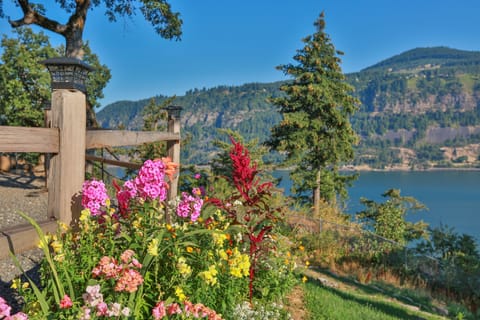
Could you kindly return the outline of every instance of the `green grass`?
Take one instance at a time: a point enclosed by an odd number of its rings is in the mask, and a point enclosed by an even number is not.
[[[325,287],[314,281],[310,281],[305,284],[305,303],[310,315],[310,319],[315,320],[327,319],[332,320],[339,319],[366,319],[370,320],[409,319],[413,320],[424,319],[444,319],[442,317],[427,313],[409,309],[408,307],[375,295],[358,294],[351,291],[339,290],[338,289]]]

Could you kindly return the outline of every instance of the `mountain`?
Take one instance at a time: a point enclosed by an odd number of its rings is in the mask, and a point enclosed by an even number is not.
[[[375,168],[418,168],[464,166],[479,166],[480,142],[480,52],[465,51],[443,47],[413,49],[380,62],[359,72],[347,74],[347,80],[355,89],[355,93],[361,101],[360,109],[350,121],[361,138],[354,165]],[[182,152],[182,161],[188,163],[205,164],[215,155],[216,151],[212,144],[213,140],[220,138],[216,128],[229,128],[240,131],[246,139],[257,138],[262,142],[268,139],[271,127],[282,119],[275,106],[268,102],[270,97],[282,94],[279,89],[282,82],[268,83],[252,83],[239,86],[220,86],[215,88],[190,90],[183,96],[176,97],[174,104],[182,106],[182,136],[189,136],[190,142]],[[168,97],[157,96],[152,98],[136,101],[119,101],[106,107],[96,115],[102,127],[113,128],[121,125],[129,129],[139,129],[142,125],[141,109],[152,99],[159,103]]]

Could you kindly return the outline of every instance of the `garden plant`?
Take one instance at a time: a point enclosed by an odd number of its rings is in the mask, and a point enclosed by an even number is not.
[[[206,193],[215,188],[198,185],[173,200],[167,201],[168,182],[177,171],[178,165],[165,158],[145,161],[137,176],[121,184],[115,183],[115,196],[109,196],[104,182],[93,179],[84,181],[82,193],[82,204],[84,208],[75,226],[60,224],[56,234],[44,234],[37,224],[26,215],[22,214],[37,229],[44,254],[40,271],[41,282],[37,283],[28,277],[12,281],[23,301],[23,311],[13,315],[4,300],[0,300],[0,315],[8,319],[161,319],[240,319],[247,313],[251,319],[262,317],[268,311],[280,319],[289,317],[279,304],[275,304],[295,281],[293,259],[284,259],[288,248],[280,244],[281,235],[277,233],[277,224],[282,220],[280,208],[269,208],[272,183],[262,182],[256,165],[250,161],[248,150],[232,139],[233,146],[230,155],[232,163],[231,183],[235,191],[225,200]],[[205,181],[197,174],[193,180]],[[276,310],[266,310],[270,304]]]

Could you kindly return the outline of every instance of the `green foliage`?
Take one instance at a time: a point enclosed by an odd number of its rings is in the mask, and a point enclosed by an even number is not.
[[[477,314],[480,301],[480,254],[478,244],[472,236],[465,234],[458,234],[454,229],[444,225],[430,229],[430,238],[417,244],[416,250],[421,253],[437,259],[438,263],[438,273],[434,278],[429,280],[437,290],[446,289],[455,300],[468,307],[471,313]]]
[[[38,4],[32,3],[28,0],[17,0],[16,3],[23,10],[24,17],[14,20],[9,19],[10,25],[14,28],[32,24],[56,33],[64,37],[66,42],[65,49],[66,56],[71,57],[75,57],[81,59],[83,55],[83,33],[88,12],[92,9],[98,7],[105,10],[105,15],[109,21],[115,21],[120,17],[132,17],[138,13],[142,14],[146,21],[150,23],[156,32],[162,37],[166,39],[180,39],[182,21],[179,16],[179,13],[172,11],[169,2],[165,0],[132,0],[102,1],[98,0],[92,1],[58,0],[55,1],[68,17],[60,16],[58,20],[52,15],[49,16],[46,7],[42,4]],[[0,18],[6,17],[3,13],[3,4],[0,0]],[[67,21],[65,24],[58,23],[61,19]],[[58,14],[59,10],[54,13]]]
[[[367,320],[374,319],[382,320],[387,319],[443,319],[438,317],[432,315],[428,316],[425,313],[419,314],[415,311],[399,305],[385,299],[380,299],[375,295],[365,295],[358,292],[341,290],[334,288],[330,288],[319,285],[319,283],[308,281],[305,286],[305,298],[308,311],[310,315],[309,319],[316,320],[327,319],[331,320],[338,319],[363,319]]]
[[[273,103],[278,106],[283,119],[280,123],[272,128],[272,135],[268,143],[273,149],[286,153],[286,164],[296,166],[292,173],[292,180],[298,191],[315,190],[323,199],[331,200],[336,198],[336,190],[328,183],[323,182],[324,177],[331,177],[330,180],[335,180],[336,188],[346,188],[338,178],[338,166],[353,159],[353,146],[356,142],[356,136],[350,124],[349,119],[356,109],[358,102],[351,94],[354,89],[346,81],[340,67],[340,58],[341,52],[337,51],[325,31],[325,22],[323,12],[315,23],[317,30],[314,34],[303,39],[305,48],[298,50],[294,58],[297,64],[282,65],[277,68],[295,79],[279,88],[287,95],[271,99]],[[320,200],[316,196],[315,203]]]
[[[49,105],[50,97],[50,76],[47,70],[40,62],[45,59],[57,56],[64,51],[64,47],[54,48],[50,45],[48,37],[41,32],[35,34],[29,27],[15,29],[16,38],[10,38],[3,36],[1,44],[3,50],[0,67],[0,114],[0,125],[29,126],[36,127],[43,126],[44,120],[44,108]],[[98,99],[103,98],[103,90],[110,78],[110,71],[105,65],[101,65],[96,55],[92,53],[87,43],[84,47],[85,55],[85,61],[95,67],[95,71],[90,73],[87,86],[88,96],[88,101],[91,106],[99,106]]]
[[[5,34],[2,38],[1,44],[3,51],[1,58],[0,71],[0,124],[4,125],[25,126],[29,126],[38,127],[44,124],[44,114],[43,109],[49,101],[50,97],[50,77],[44,66],[39,63],[42,60],[52,57],[56,55],[55,49],[51,47],[48,38],[45,34],[41,33],[36,34],[30,28],[22,28],[15,31],[16,38],[8,38]]]
[[[401,245],[405,245],[413,240],[419,239],[426,235],[427,224],[422,221],[415,223],[406,221],[406,214],[420,210],[424,210],[425,206],[412,197],[400,196],[400,190],[394,189],[389,189],[382,196],[388,199],[384,202],[380,203],[367,199],[363,198],[359,201],[366,207],[363,211],[356,213],[358,220],[377,235],[396,242]],[[388,241],[381,244],[380,250],[388,250],[393,247]]]

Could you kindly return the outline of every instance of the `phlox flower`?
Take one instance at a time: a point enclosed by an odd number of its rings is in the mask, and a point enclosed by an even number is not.
[[[60,304],[60,308],[63,309],[71,308],[73,305],[72,301],[68,295],[66,293],[62,299],[61,298]]]
[[[7,304],[6,300],[4,300],[1,296],[0,298],[0,317],[2,316],[6,317],[10,317],[11,307]]]
[[[165,174],[166,166],[164,162],[160,160],[153,161],[151,160],[146,160],[139,171],[137,176],[134,180],[135,185],[138,191],[140,197],[144,199],[157,199],[163,202],[166,198],[167,190],[168,186],[165,180]]]
[[[177,216],[185,218],[190,217],[191,221],[195,221],[199,218],[203,204],[203,200],[197,196],[195,197],[185,192],[182,192],[182,196],[180,201],[177,207]]]
[[[90,210],[91,215],[95,216],[103,214],[100,210],[102,206],[106,206],[108,198],[107,192],[105,186],[104,182],[93,179],[92,180],[88,180],[83,183],[82,188],[82,206],[85,208]]]

